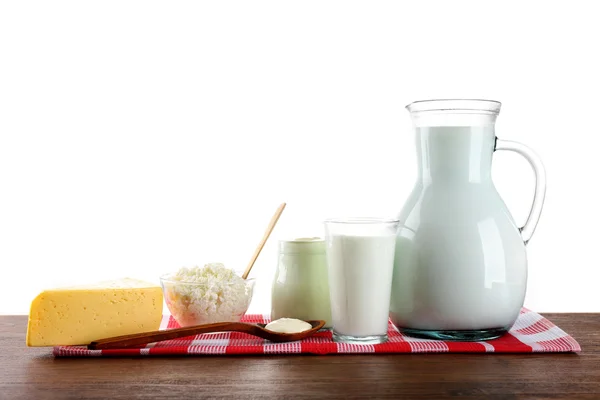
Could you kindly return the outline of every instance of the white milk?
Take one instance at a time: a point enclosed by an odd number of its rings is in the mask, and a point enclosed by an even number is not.
[[[527,278],[527,261],[523,239],[509,211],[496,190],[491,177],[492,158],[495,141],[493,126],[481,127],[452,127],[416,127],[419,174],[417,182],[399,217],[401,226],[398,235],[391,306],[391,320],[398,328],[428,331],[471,331],[508,329],[517,319],[525,298]]]
[[[327,249],[331,307],[334,334],[359,337],[387,335],[387,331],[396,237],[392,234],[381,236],[353,236],[334,234],[329,237]]]

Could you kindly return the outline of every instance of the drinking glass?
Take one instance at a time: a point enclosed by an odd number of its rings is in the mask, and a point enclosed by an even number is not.
[[[388,320],[395,248],[398,220],[394,219],[366,218],[344,218],[325,220],[326,255],[327,253],[333,336],[333,341],[360,344],[373,344],[387,341]]]

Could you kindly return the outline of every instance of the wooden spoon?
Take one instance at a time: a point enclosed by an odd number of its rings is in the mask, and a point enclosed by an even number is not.
[[[278,208],[272,218],[267,228],[261,241],[257,247],[253,255],[242,276],[243,279],[247,279],[248,276],[252,268],[264,246],[280,217],[284,209],[285,209],[286,203],[282,203]]]
[[[301,340],[314,334],[325,325],[326,322],[322,320],[307,321],[313,327],[309,330],[297,333],[279,333],[265,329],[265,324],[251,324],[239,322],[227,322],[199,325],[190,327],[178,328],[167,330],[152,331],[136,334],[126,335],[103,339],[91,342],[87,347],[91,350],[104,349],[116,349],[133,348],[150,343],[181,338],[206,333],[233,331],[245,333],[275,342],[285,342]]]

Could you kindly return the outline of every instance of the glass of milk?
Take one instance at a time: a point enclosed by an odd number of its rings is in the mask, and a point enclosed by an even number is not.
[[[333,341],[360,344],[375,344],[387,341],[387,333],[396,238],[399,221],[395,219],[355,218],[331,219],[325,221],[325,231],[333,336]]]

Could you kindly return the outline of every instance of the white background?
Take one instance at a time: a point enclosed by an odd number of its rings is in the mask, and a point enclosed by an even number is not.
[[[598,14],[580,2],[487,2],[297,1],[134,2],[120,1],[1,2],[0,9],[0,267],[1,271],[0,314],[27,313],[30,300],[44,288],[128,276],[158,282],[158,275],[182,267],[217,260],[243,270],[277,205],[284,200],[289,204],[252,274],[260,279],[250,311],[269,311],[270,283],[276,263],[278,238],[322,234],[320,221],[328,216],[396,215],[415,181],[415,154],[409,114],[403,107],[413,100],[433,98],[489,98],[504,102],[496,130],[500,138],[522,141],[536,150],[546,164],[548,180],[547,200],[538,229],[528,247],[529,282],[526,306],[539,311],[600,311],[598,248],[600,145],[598,127],[600,79]],[[498,189],[519,223],[526,219],[533,193],[533,175],[526,161],[511,153],[494,154],[493,176]]]

